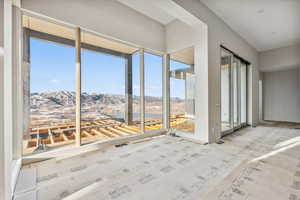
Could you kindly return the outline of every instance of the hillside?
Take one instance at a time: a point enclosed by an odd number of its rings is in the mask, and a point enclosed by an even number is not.
[[[32,93],[30,97],[31,119],[33,125],[46,125],[64,122],[74,121],[75,117],[75,110],[76,96],[75,92],[65,91]],[[83,120],[93,120],[113,117],[122,118],[124,117],[125,109],[125,96],[123,95],[110,94],[82,93],[81,102],[81,115]],[[146,108],[146,114],[150,114],[153,116],[160,116],[162,113],[162,98],[158,97],[153,97],[145,96]],[[171,107],[177,111],[175,112],[184,112],[184,100],[177,98],[173,98]],[[133,96],[133,110],[134,116],[139,116],[139,96]]]

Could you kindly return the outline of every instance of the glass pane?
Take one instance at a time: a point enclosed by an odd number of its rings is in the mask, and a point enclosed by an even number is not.
[[[234,127],[238,126],[239,124],[239,115],[238,106],[239,102],[238,87],[238,76],[239,60],[235,58],[234,57],[232,68],[232,73],[233,91],[233,117]]]
[[[231,114],[231,70],[230,65],[231,67],[231,61],[232,57],[231,54],[227,53],[226,51],[222,50],[221,65],[221,115],[222,131],[226,131],[232,129],[232,125],[231,121],[232,117]]]
[[[139,133],[139,108],[139,67],[138,58],[136,55],[124,56],[115,50],[104,50],[105,47],[102,47],[101,39],[97,36],[83,31],[82,42],[83,44],[87,44],[89,41],[89,45],[83,45],[81,52],[82,56],[82,62],[81,79],[82,83],[81,90],[81,134],[82,142],[86,144],[96,141],[112,139]],[[99,43],[95,42],[93,46],[93,41],[98,41]],[[132,73],[132,79],[129,77]]]
[[[194,86],[195,80],[193,70],[190,65],[185,64],[171,60],[170,65],[170,115],[171,113],[170,122],[170,126],[178,131],[188,132],[190,133],[194,133],[194,127],[195,105],[194,98],[195,84]]]
[[[93,51],[82,49],[82,64],[81,79],[82,83],[81,90],[81,135],[83,143],[86,143],[98,140],[109,138],[110,134],[114,137],[113,133],[106,132],[106,131],[103,127],[109,124],[116,124],[124,120],[125,92],[123,88],[125,84],[124,76],[125,70],[125,64],[124,59],[119,58],[106,55]]]
[[[246,64],[242,62],[241,65],[240,69],[241,79],[241,87],[240,85],[241,91],[241,123],[247,123],[247,66]]]
[[[24,136],[24,146],[23,153],[25,154],[41,152],[62,146],[70,144],[74,142],[74,133],[73,129],[75,126],[75,92],[76,82],[75,78],[76,73],[75,62],[75,51],[74,47],[64,45],[52,42],[30,38],[30,120],[30,134]],[[64,132],[67,128],[69,132]]]
[[[162,100],[162,91],[163,93],[162,84],[162,57],[148,53],[145,53],[145,59],[144,57],[145,67],[144,71],[145,75],[145,126],[145,130],[149,130],[148,131],[160,129],[162,128],[162,111],[163,107]]]
[[[237,129],[241,127],[241,125],[247,122],[247,66],[242,60],[223,49],[222,48],[221,69],[221,109],[222,131]],[[229,60],[233,59],[232,62]]]
[[[140,63],[139,52],[138,52],[134,54],[133,53],[132,60],[133,64],[132,69],[132,76],[133,94],[133,119],[136,124],[141,124],[140,123]],[[140,127],[139,125],[137,126]]]

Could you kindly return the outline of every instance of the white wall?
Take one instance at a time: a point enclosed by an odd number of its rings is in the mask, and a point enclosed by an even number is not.
[[[198,18],[193,15],[172,0],[166,0],[162,1],[155,1],[157,6],[166,12],[166,13],[175,18],[179,20],[174,22],[166,26],[166,43],[167,53],[171,53],[189,47],[194,46],[194,58],[195,80],[195,134],[184,134],[181,136],[207,143],[208,142],[214,142],[215,140],[210,138],[211,134],[209,128],[209,102],[208,96],[209,92],[208,81],[208,67],[207,42],[208,34],[207,25]]]
[[[280,121],[295,122],[300,122],[300,100],[299,77],[299,69],[298,68],[294,69],[291,69],[283,71],[269,72],[264,73],[263,87],[264,95],[264,120]]]
[[[259,59],[260,71],[264,72],[277,71],[281,70],[294,69],[298,67],[299,65],[299,61],[300,57],[299,54],[300,50],[300,46],[295,45],[297,46],[292,46],[276,49],[271,50],[262,52],[259,53]]]
[[[177,51],[179,51],[188,47],[191,47],[195,45],[195,33],[192,27],[179,20],[175,20],[170,23],[166,25],[166,51],[169,53],[173,53]]]
[[[264,101],[263,107],[264,119],[267,120],[281,121],[300,122],[300,69],[300,45],[295,45],[282,48],[261,52],[259,53],[259,57],[260,69],[263,73],[263,95]]]
[[[0,56],[0,79],[2,83],[0,85],[0,150],[0,199],[6,200],[11,199],[12,195],[11,181],[12,163],[12,137],[13,133],[12,118],[12,0],[5,0],[4,2],[0,0],[0,20],[2,21],[0,24],[0,47],[4,47],[4,52],[3,56]]]
[[[3,108],[3,87],[4,83],[3,78],[3,71],[4,65],[3,60],[4,62],[3,55],[3,45],[4,47],[3,40],[3,31],[4,33],[3,20],[4,15],[3,13],[4,9],[3,8],[3,0],[1,0],[0,3],[0,199],[3,199],[4,189],[4,165],[3,166],[4,160],[4,128],[3,130],[4,121],[3,123],[4,118],[3,113],[4,115]]]
[[[299,61],[298,59],[299,62],[297,63],[299,63],[298,68],[299,69],[298,72],[298,78],[299,76],[298,81],[299,95],[299,99],[300,97],[300,49],[299,47],[298,57]],[[299,44],[299,46],[300,46],[300,45]]]
[[[164,26],[157,22],[116,1],[110,0],[90,0],[86,1],[78,0],[50,0],[52,1],[44,0],[22,0],[22,7],[31,11],[32,11],[78,26],[121,40],[146,48],[157,51],[164,52],[165,50],[165,33]]]
[[[251,78],[250,83],[251,85],[249,93],[249,117],[248,122],[251,124],[256,125],[258,121],[258,101],[259,103],[258,94],[258,54],[255,49],[250,46],[247,42],[236,33],[219,18],[210,10],[198,0],[172,0],[191,13],[202,21],[208,25],[208,48],[209,82],[209,119],[210,125],[209,123],[210,136],[213,137],[219,138],[221,130],[220,119],[220,113],[221,111],[220,106],[221,102],[220,93],[220,45],[223,45],[251,63]],[[210,138],[211,141],[215,139]]]

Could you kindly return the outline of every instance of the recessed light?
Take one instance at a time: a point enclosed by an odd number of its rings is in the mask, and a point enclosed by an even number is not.
[[[264,9],[261,9],[256,12],[259,14],[260,14],[264,13]]]

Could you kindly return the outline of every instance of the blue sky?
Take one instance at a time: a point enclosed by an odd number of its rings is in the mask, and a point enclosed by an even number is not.
[[[71,47],[43,41],[35,39],[31,39],[30,43],[31,47],[31,63],[30,84],[31,92],[37,92],[58,91],[62,90],[71,91],[75,91],[76,83],[75,79],[76,75],[75,60],[75,49]],[[86,50],[82,50],[82,91],[90,93],[124,94],[125,76],[125,71],[124,67],[125,63],[124,59],[101,54]],[[162,58],[145,52],[145,96],[162,96]],[[133,95],[139,95],[139,55],[135,54],[133,57]],[[179,97],[184,98],[184,81],[180,80],[171,79],[171,97]],[[171,60],[171,70],[188,66]]]

